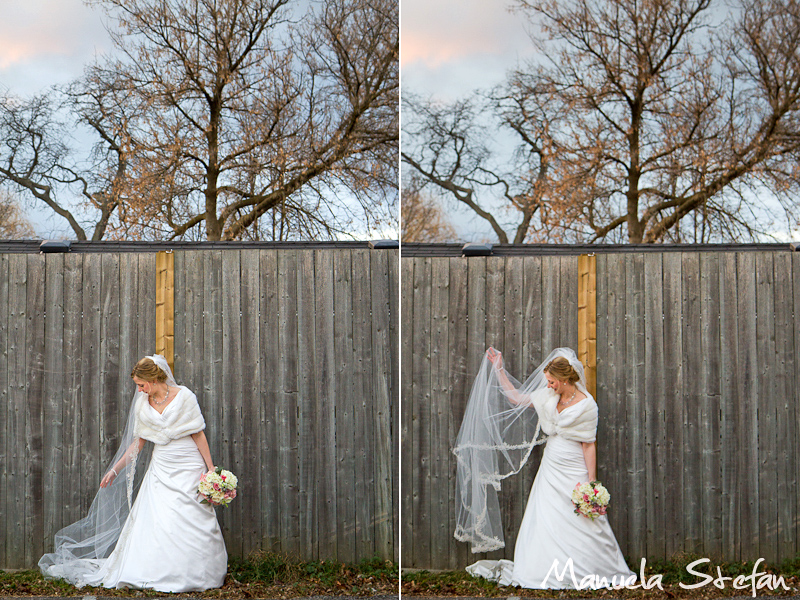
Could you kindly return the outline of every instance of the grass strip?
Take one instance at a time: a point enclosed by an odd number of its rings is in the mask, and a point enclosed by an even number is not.
[[[743,580],[738,583],[747,585],[747,589],[735,589],[732,580],[719,580],[717,584],[711,581],[696,589],[685,589],[681,584],[689,585],[701,583],[704,579],[689,572],[686,567],[703,556],[681,553],[668,560],[647,561],[644,573],[644,579],[653,583],[652,589],[639,589],[557,590],[534,590],[500,585],[481,578],[472,577],[465,571],[422,571],[404,572],[401,576],[401,593],[406,596],[509,597],[556,598],[669,598],[705,598],[710,599],[737,596],[750,596],[752,592],[750,580]],[[766,584],[756,590],[759,596],[800,596],[800,554],[795,559],[786,561],[777,566],[759,562],[757,572],[782,577],[788,591],[778,584],[773,591]],[[712,576],[716,579],[719,571],[723,577],[752,576],[757,561],[727,562],[712,561],[692,567],[694,571]],[[640,564],[628,564],[637,576],[637,583],[641,583]],[[651,577],[661,574],[660,589]],[[758,575],[754,579],[757,586],[767,581]]]
[[[0,596],[56,596],[60,597],[94,595],[122,597],[137,597],[248,598],[293,598],[305,596],[328,595],[368,596],[398,593],[398,569],[395,563],[377,558],[365,560],[357,564],[348,564],[330,561],[300,561],[283,554],[267,552],[254,552],[245,559],[230,558],[225,583],[222,588],[198,592],[171,594],[149,590],[113,589],[84,587],[79,589],[62,580],[47,580],[36,570],[10,572],[0,571]]]

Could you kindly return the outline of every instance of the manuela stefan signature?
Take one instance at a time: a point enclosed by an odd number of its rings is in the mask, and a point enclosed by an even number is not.
[[[641,588],[647,590],[657,588],[663,591],[662,581],[663,574],[655,574],[645,577],[646,558],[641,558],[639,579],[633,574],[626,578],[622,576],[615,576],[610,579],[592,574],[586,575],[578,583],[574,571],[573,559],[569,558],[559,574],[559,561],[556,559],[542,582],[542,587],[546,589],[548,580],[552,573],[558,582],[565,580],[568,570],[574,589],[597,589],[601,588],[614,589],[636,589]],[[733,577],[723,575],[719,566],[716,567],[717,577],[697,571],[695,567],[710,562],[710,558],[701,558],[687,565],[686,571],[701,580],[691,584],[680,582],[680,586],[685,589],[694,589],[703,587],[711,583],[719,589],[724,589],[729,581],[733,588],[739,590],[751,588],[752,597],[756,597],[757,590],[766,588],[770,590],[776,590],[780,586],[785,590],[791,590],[786,585],[783,577],[758,570],[759,566],[765,559],[760,558],[756,561],[751,574]]]

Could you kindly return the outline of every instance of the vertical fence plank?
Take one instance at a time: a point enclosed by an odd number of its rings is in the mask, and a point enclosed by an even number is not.
[[[81,377],[83,370],[81,349],[82,345],[82,332],[83,260],[85,255],[75,254],[65,255],[64,294],[64,364],[70,366],[65,373],[64,390],[64,448],[65,468],[71,477],[81,477],[81,410],[82,404]],[[83,487],[79,484],[64,487],[62,495],[63,506],[61,527],[82,517],[80,496]]]
[[[120,279],[119,284],[119,354],[120,382],[116,397],[119,406],[117,426],[117,431],[122,434],[135,391],[135,387],[129,375],[137,362],[142,357],[138,353],[138,330],[140,326],[138,311],[138,274],[138,255],[131,253],[120,253],[119,258]],[[180,373],[176,373],[180,382]],[[65,310],[65,317],[69,313]]]
[[[65,470],[67,462],[64,453],[64,374],[64,254],[47,254],[45,258],[45,305],[46,309],[44,367],[44,446],[43,450],[44,472],[42,507],[44,514],[44,550],[50,552],[55,532],[63,526],[62,501],[65,484]],[[2,455],[2,442],[0,442],[0,464],[4,463]],[[0,260],[0,282],[4,279]],[[6,530],[0,516],[0,530]],[[5,303],[0,289],[0,305]],[[0,410],[0,431],[2,431],[1,417],[4,411]],[[0,507],[4,506],[0,491]],[[3,347],[0,339],[0,350]]]
[[[9,452],[7,458],[9,465],[9,491],[7,525],[9,530],[17,534],[7,537],[7,552],[9,563],[12,567],[24,567],[25,551],[25,487],[24,482],[27,468],[26,459],[25,420],[26,357],[27,287],[27,267],[25,255],[10,255],[8,308],[9,316],[8,365],[9,410],[8,431]]]
[[[391,493],[391,526],[393,551],[384,556],[393,556],[396,563],[400,565],[400,497],[399,493],[400,473],[400,440],[401,406],[400,397],[401,391],[400,356],[400,254],[399,250],[388,251],[388,271],[389,341],[387,354],[390,389],[389,394],[391,419],[390,423],[391,471],[392,480]]]
[[[743,559],[753,556],[760,552],[760,529],[758,496],[759,492],[759,460],[757,403],[750,400],[758,397],[758,368],[756,348],[757,341],[756,324],[756,292],[755,255],[751,253],[739,253],[737,257],[738,307],[739,377],[738,382],[739,412],[737,421],[739,426],[736,444],[739,449],[737,470],[739,474],[738,490],[741,500],[740,510],[741,526],[741,555]]]
[[[279,453],[281,524],[282,549],[294,555],[300,553],[299,510],[299,492],[297,484],[298,462],[298,427],[297,418],[298,384],[297,295],[297,251],[279,252],[278,259],[278,308],[279,318],[278,345],[281,350],[281,364],[277,375],[280,383],[277,414]],[[352,435],[351,425],[344,423],[344,431],[346,435]],[[352,401],[342,394],[337,400],[337,404]],[[346,518],[348,523],[353,522]]]
[[[612,497],[624,499],[629,486],[626,475],[630,457],[627,451],[627,428],[626,395],[628,372],[625,367],[626,347],[626,262],[624,256],[610,254],[605,261],[606,282],[605,291],[607,305],[607,353],[604,367],[607,395],[599,408],[600,414],[606,417],[598,423],[606,433],[597,451],[602,455],[608,455],[608,464],[612,467],[607,472],[607,485]],[[629,513],[632,507],[623,500],[616,504],[611,520],[618,542],[625,553],[628,547]],[[621,465],[625,465],[625,470],[621,469]]]
[[[264,350],[264,361],[260,376],[262,400],[262,418],[261,433],[264,445],[260,455],[261,461],[260,477],[262,488],[261,520],[262,526],[262,547],[266,550],[281,551],[281,485],[279,463],[279,439],[278,408],[280,400],[280,384],[278,376],[280,369],[282,350],[279,343],[279,321],[278,252],[274,250],[259,250],[260,278],[260,313],[262,317],[260,332],[260,345]],[[327,480],[325,473],[320,473],[320,484],[335,504],[335,490],[326,485]],[[324,403],[332,404],[335,400],[334,392],[324,387],[319,390]],[[327,425],[320,435],[320,443],[326,445],[331,443],[329,429]],[[329,523],[331,537],[335,539],[335,523]],[[332,314],[332,305],[329,310],[319,311],[321,315]],[[323,380],[330,372],[324,369],[320,374]],[[335,519],[335,507],[330,516]],[[325,350],[326,346],[319,346],[319,351]],[[325,366],[324,360],[317,363]],[[334,543],[332,551],[336,552]]]
[[[246,480],[245,502],[242,507],[242,534],[243,556],[259,548],[261,541],[261,526],[262,484],[260,466],[262,459],[262,450],[269,441],[261,438],[263,418],[260,383],[262,364],[262,348],[260,343],[259,328],[261,323],[260,306],[259,256],[257,251],[241,251],[240,256],[241,282],[241,388],[241,415],[240,419],[242,436],[238,447],[240,454],[237,466]]]
[[[414,365],[413,327],[416,322],[414,311],[414,275],[415,259],[406,259],[401,262],[401,310],[403,322],[401,341],[401,380],[403,404],[401,412],[400,438],[403,448],[417,448],[414,437],[413,418],[417,409],[417,400],[414,394],[413,378],[407,375],[413,373]],[[410,457],[403,452],[401,456],[400,487],[402,494],[400,498],[400,513],[405,516],[403,525],[400,529],[401,557],[401,563],[411,566],[420,564],[415,552],[415,536],[416,528],[415,513],[414,474],[419,461],[418,456]]]
[[[181,273],[176,270],[176,275],[185,279],[185,286],[183,290],[177,287],[178,296],[183,298],[182,302],[185,307],[185,317],[184,338],[177,338],[179,348],[176,348],[176,362],[181,354],[184,358],[179,381],[191,382],[201,406],[205,406],[205,378],[206,372],[204,360],[205,340],[204,336],[205,308],[204,293],[205,289],[204,276],[204,251],[188,251],[177,253],[183,257],[184,267]],[[217,448],[212,451],[219,453],[221,449]]]
[[[695,253],[681,253],[682,285],[682,360],[685,376],[683,382],[684,428],[685,434],[683,440],[684,501],[683,508],[685,550],[694,553],[702,552],[702,526],[701,519],[703,482],[701,468],[701,457],[699,453],[700,429],[704,426],[700,409],[701,357],[701,317],[699,255]]]
[[[720,358],[720,384],[721,494],[722,546],[727,556],[734,560],[747,560],[741,553],[739,528],[740,524],[740,504],[743,499],[738,486],[739,477],[737,459],[739,450],[737,442],[739,397],[736,382],[739,374],[738,357],[738,333],[737,298],[738,292],[736,254],[727,253],[721,256],[720,267],[720,340],[719,345],[722,350]]]
[[[558,346],[569,347],[577,352],[578,348],[578,271],[577,267],[578,261],[578,256],[559,256],[560,282],[561,287],[559,305],[560,311],[560,334]]]
[[[454,568],[468,563],[471,555],[467,544],[459,542],[454,538],[457,513],[455,490],[457,459],[452,450],[462,421],[467,399],[474,374],[470,373],[468,355],[470,351],[467,320],[462,316],[468,313],[468,262],[461,257],[447,258],[449,279],[448,326],[448,344],[449,386],[451,402],[448,408],[450,428],[448,436],[449,445],[448,454],[450,469],[449,492],[451,496],[451,510],[448,530],[452,553],[443,560],[444,568]],[[408,322],[404,311],[403,316],[404,328]]]
[[[665,430],[667,442],[666,465],[664,476],[667,483],[666,493],[671,499],[673,508],[680,516],[684,508],[684,477],[682,448],[685,430],[683,409],[682,330],[682,262],[680,253],[665,253],[663,257],[663,292],[664,314],[663,318],[665,343],[664,352],[664,367],[665,379],[670,384],[665,391]],[[667,519],[665,532],[667,557],[684,550],[684,529],[683,518]]]
[[[9,507],[12,499],[9,489],[9,479],[11,475],[11,457],[13,452],[11,432],[12,414],[12,407],[8,384],[8,346],[10,330],[10,310],[0,313],[0,531],[11,531],[13,526],[9,517]],[[9,307],[9,272],[10,254],[0,254],[0,305]],[[0,542],[0,565],[11,565],[10,544],[10,536],[6,535]]]
[[[722,527],[721,448],[720,394],[721,350],[719,345],[720,335],[720,263],[718,254],[705,253],[699,255],[701,319],[701,338],[700,351],[701,357],[699,387],[701,392],[699,400],[699,437],[701,482],[701,523],[702,551],[704,556],[722,556]]]
[[[100,416],[99,381],[97,377],[100,367],[100,354],[101,300],[100,296],[101,276],[101,254],[87,254],[84,259],[83,268],[83,285],[81,367],[80,387],[81,459],[81,514],[87,513],[93,494],[101,478],[99,422]]]
[[[578,339],[576,352],[580,361],[584,364],[587,387],[591,395],[596,396],[596,318],[597,314],[596,307],[596,255],[582,255],[578,257],[578,303],[577,307],[578,317]]]
[[[26,370],[27,374],[25,409],[26,466],[25,475],[25,548],[24,565],[36,563],[44,552],[44,519],[41,505],[44,493],[43,448],[44,377],[45,331],[45,264],[44,257],[40,255],[27,255],[27,292],[26,305],[27,315],[25,349],[27,356]]]
[[[542,272],[542,258],[538,256],[526,256],[522,258],[523,278],[523,291],[524,307],[522,317],[521,328],[523,339],[521,365],[521,373],[532,373],[544,359],[546,350],[543,346],[543,295]],[[527,498],[540,463],[543,450],[543,446],[537,446],[532,452],[529,458],[528,464],[517,477],[517,490],[519,494],[518,498]]]
[[[797,515],[800,511],[800,407],[795,402],[793,427],[794,433],[794,440],[789,440],[789,445],[793,450],[793,463],[789,464],[790,479],[794,492],[791,496],[794,500],[793,514]],[[792,267],[793,311],[795,321],[800,313],[800,252],[796,251],[792,255],[791,263]],[[800,360],[795,358],[793,375],[794,391],[791,397],[796,398],[800,397]],[[795,554],[800,552],[800,519],[795,518],[794,525]],[[795,343],[793,352],[795,356],[800,349],[800,337],[797,333],[796,322],[792,325],[795,329]]]
[[[597,256],[596,267],[596,300],[597,314],[596,331],[598,347],[602,349],[597,355],[597,367],[596,400],[598,407],[598,425],[596,449],[598,477],[606,487],[610,489],[614,458],[610,456],[613,452],[610,446],[611,437],[608,426],[610,425],[609,402],[613,381],[608,374],[612,364],[610,360],[612,335],[609,319],[611,299],[608,288],[609,256],[601,253]],[[613,509],[609,519],[614,526],[616,520]]]
[[[777,518],[778,514],[777,481],[777,451],[776,436],[778,415],[777,407],[776,382],[778,375],[775,363],[775,321],[773,269],[773,253],[759,252],[755,254],[756,294],[756,348],[758,368],[757,373],[757,424],[756,432],[758,440],[758,513],[760,526],[759,555],[771,562],[777,561]]]
[[[318,402],[312,400],[315,396],[314,378],[317,371],[315,363],[315,346],[318,341],[315,334],[315,306],[316,300],[314,250],[299,250],[298,257],[297,281],[298,287],[297,308],[298,358],[298,433],[300,442],[298,448],[299,517],[300,544],[307,556],[319,559],[318,513],[318,493],[315,477],[314,464],[318,451],[315,444],[307,444],[302,441],[315,439],[318,431],[317,414],[319,407]]]
[[[782,450],[776,453],[777,469],[776,497],[778,505],[777,526],[777,560],[782,561],[794,558],[796,551],[794,531],[796,514],[796,500],[798,489],[793,483],[797,476],[797,450],[795,423],[795,413],[798,398],[794,380],[795,362],[795,345],[796,327],[793,321],[792,255],[788,253],[775,253],[773,257],[774,265],[774,304],[776,347],[775,395],[777,412],[777,428],[775,438]]]
[[[372,395],[374,407],[370,429],[374,440],[374,490],[375,498],[373,535],[376,556],[391,556],[393,551],[393,510],[396,487],[392,474],[393,468],[392,458],[395,454],[392,434],[393,420],[391,391],[392,387],[391,365],[395,354],[390,328],[391,319],[395,317],[390,308],[392,295],[396,295],[398,290],[392,287],[390,274],[391,262],[397,262],[395,252],[381,251],[372,253],[370,265],[370,277],[372,284],[370,303],[372,317],[371,321],[373,366],[372,375]]]
[[[224,372],[226,365],[224,350],[223,295],[222,250],[204,250],[203,255],[203,296],[204,306],[203,323],[204,353],[203,358],[205,373],[202,401],[198,398],[207,425],[205,431],[213,457],[224,457],[223,430],[224,428],[222,406],[225,401],[224,380]],[[227,547],[235,547],[235,542],[227,526],[226,515],[222,511],[218,515]]]
[[[413,407],[411,429],[413,444],[425,454],[415,466],[411,485],[414,534],[414,553],[420,564],[428,564],[431,560],[431,522],[429,516],[429,505],[431,496],[430,471],[431,467],[430,444],[430,409],[431,401],[430,384],[431,328],[431,258],[426,258],[414,259],[413,283],[414,299],[413,310],[415,326],[412,333],[413,339],[412,387]]]
[[[542,260],[542,279],[543,293],[542,316],[542,337],[543,355],[548,354],[560,344],[561,336],[560,308],[561,298],[561,281],[560,256],[544,256]]]
[[[521,378],[527,377],[530,372],[526,367],[523,357],[523,288],[524,284],[523,257],[507,257],[505,261],[505,271],[503,279],[504,299],[503,313],[505,322],[504,337],[502,345],[506,367]],[[525,479],[521,473],[504,481],[501,490],[504,504],[501,504],[501,510],[507,514],[506,556],[514,550],[516,544],[517,534],[524,511],[524,502],[519,501],[528,496],[529,488],[524,487]]]
[[[353,373],[352,377],[354,410],[353,415],[355,439],[360,441],[354,450],[353,490],[355,499],[356,561],[374,556],[374,540],[371,520],[374,513],[374,476],[372,471],[374,450],[369,424],[372,420],[373,400],[368,385],[373,368],[370,316],[371,305],[370,256],[373,250],[352,250],[352,269]]]
[[[139,358],[154,353],[155,345],[155,328],[156,320],[155,316],[156,286],[155,253],[138,253],[138,285],[137,298],[139,303],[138,308],[138,350],[137,354]]]
[[[449,316],[448,311],[450,302],[449,285],[450,278],[449,267],[449,259],[436,257],[431,259],[431,332],[430,359],[431,381],[430,420],[431,455],[430,462],[431,483],[430,487],[432,496],[429,517],[431,524],[431,556],[444,556],[449,552],[450,540],[453,532],[449,530],[451,521],[449,513],[453,506],[449,476],[450,468],[450,451],[451,443],[449,437],[450,426],[449,422],[451,398],[449,392]]]
[[[334,257],[334,310],[335,314],[334,329],[334,349],[336,369],[336,415],[337,441],[336,448],[337,470],[337,538],[338,554],[341,560],[352,562],[356,556],[355,506],[352,500],[352,491],[354,487],[355,458],[354,419],[355,401],[353,397],[353,320],[352,297],[352,258],[350,252],[339,252]]]
[[[223,252],[221,258],[221,278],[223,291],[221,308],[222,344],[221,393],[218,412],[222,418],[219,422],[221,433],[221,445],[215,449],[221,465],[235,473],[242,473],[241,450],[243,441],[241,436],[243,423],[242,416],[243,406],[242,387],[243,369],[243,336],[241,314],[242,308],[241,293],[242,289],[240,257],[242,251],[235,250]],[[232,503],[224,513],[224,523],[228,533],[227,546],[232,555],[242,556],[243,551],[242,524],[242,502]],[[253,366],[249,363],[246,370],[253,370]]]
[[[645,336],[645,321],[644,259],[642,253],[626,254],[625,283],[626,326],[625,339],[625,363],[627,368],[625,409],[628,452],[628,478],[623,484],[622,496],[628,505],[628,554],[637,557],[646,555],[646,496],[637,492],[642,484],[649,486],[650,482],[646,478],[646,459],[645,454],[646,440],[644,426],[647,412],[644,369],[646,351]]]
[[[122,381],[128,382],[127,372],[123,380],[120,371],[120,269],[119,254],[100,254],[100,303],[101,309],[99,339],[99,392],[102,399],[100,403],[100,455],[99,459],[100,477],[104,475],[119,445],[124,428],[119,426],[120,421],[124,419],[119,413],[127,414],[128,404],[116,402]]]
[[[502,351],[505,357],[507,350],[504,345],[505,319],[504,311],[505,305],[505,257],[486,257],[485,262],[485,347],[491,346]],[[516,529],[513,523],[514,515],[513,505],[514,501],[512,486],[503,485],[498,495],[498,500],[504,533],[508,534],[505,536],[506,548],[490,554],[491,558],[503,558],[513,545],[508,536],[514,538],[515,534],[510,532]],[[506,364],[506,368],[513,371],[517,368],[513,363],[514,358],[513,354],[509,359],[513,362]]]
[[[644,287],[645,295],[644,318],[645,342],[644,384],[641,390],[646,403],[644,416],[645,438],[645,479],[648,489],[646,496],[646,553],[641,556],[666,556],[664,533],[666,518],[672,507],[667,497],[665,480],[663,475],[666,464],[666,441],[664,415],[665,411],[664,392],[670,383],[665,381],[664,354],[665,341],[663,315],[663,279],[662,258],[660,254],[648,253],[644,255]],[[636,556],[631,552],[629,556]]]

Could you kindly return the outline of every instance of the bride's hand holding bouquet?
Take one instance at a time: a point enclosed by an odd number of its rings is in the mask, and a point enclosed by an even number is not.
[[[202,498],[201,503],[205,503],[215,506],[221,506],[225,507],[236,497],[237,493],[238,478],[231,472],[220,467],[217,467],[202,475],[198,488],[198,493]]]
[[[575,513],[590,519],[594,520],[600,516],[605,515],[610,501],[610,494],[600,481],[591,481],[589,482],[576,484],[575,488],[572,492],[572,500],[575,507]]]

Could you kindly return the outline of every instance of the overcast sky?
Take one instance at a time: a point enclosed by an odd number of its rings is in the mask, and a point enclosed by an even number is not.
[[[0,91],[22,96],[29,96],[45,91],[52,85],[67,83],[81,75],[85,66],[93,61],[95,57],[108,52],[111,47],[111,41],[103,26],[102,11],[86,6],[82,0],[0,0]],[[74,235],[65,220],[41,206],[37,209],[28,208],[28,218],[33,222],[37,235],[44,238]]]
[[[508,69],[532,55],[533,49],[520,16],[509,11],[510,3],[504,0],[401,0],[401,69],[403,90],[434,96],[441,99],[450,99],[460,96],[473,89],[492,86],[501,80]]]
[[[401,80],[403,93],[411,93],[444,101],[450,101],[464,96],[473,90],[490,88],[503,80],[507,72],[536,55],[527,32],[525,18],[509,10],[511,3],[507,0],[401,0]],[[448,206],[448,216],[460,237],[466,241],[497,240],[489,224],[468,210],[459,210],[451,202]]]
[[[26,95],[35,93],[57,83],[65,83],[81,74],[84,65],[92,61],[96,54],[108,51],[111,44],[102,22],[100,10],[88,8],[81,0],[0,0],[0,84],[14,93]]]

